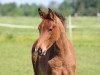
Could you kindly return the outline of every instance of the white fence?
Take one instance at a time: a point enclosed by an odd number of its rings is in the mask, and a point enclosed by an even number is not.
[[[92,28],[100,28],[100,25],[92,25],[91,27],[85,26],[81,26],[73,25],[72,22],[71,16],[69,16],[68,19],[68,26],[70,39],[72,40],[72,36],[73,28],[89,28],[87,29]]]
[[[91,26],[91,27],[82,26],[72,25],[72,20],[70,15],[68,18],[68,23],[67,27],[69,30],[69,35],[71,40],[72,38],[73,28],[100,28],[100,25]],[[26,25],[20,25],[12,24],[8,24],[0,23],[0,26],[3,27],[16,28],[25,28],[36,29],[37,27],[30,25],[32,26]]]
[[[20,25],[8,24],[0,23],[0,26],[3,27],[16,28],[36,28],[36,27],[25,25]]]

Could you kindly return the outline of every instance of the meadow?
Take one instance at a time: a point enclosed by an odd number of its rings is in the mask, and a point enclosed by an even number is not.
[[[0,17],[0,23],[9,24],[23,25],[27,25],[32,26],[37,28],[33,29],[28,29],[14,28],[0,27],[0,75],[34,75],[34,74],[31,61],[31,51],[32,45],[34,42],[38,37],[38,29],[37,27],[41,21],[41,19],[37,17]],[[73,30],[72,37],[71,41],[74,47],[77,60],[77,66],[76,75],[100,75],[100,17],[72,17],[72,25],[79,26],[83,28],[74,28]],[[70,40],[69,34],[69,30],[67,29],[66,28],[66,33]],[[67,19],[66,21],[66,26],[67,24]]]

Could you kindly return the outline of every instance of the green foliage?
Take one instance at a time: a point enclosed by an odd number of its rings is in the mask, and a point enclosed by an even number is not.
[[[66,16],[69,15],[71,15],[73,11],[72,10],[71,5],[70,7],[70,3],[68,3],[68,2],[64,0],[64,2],[63,2],[59,5],[59,9],[60,13],[61,13]]]
[[[11,3],[7,4],[2,4],[4,5],[0,4],[0,15],[3,16],[37,16],[38,12],[37,14],[37,5],[33,4],[32,5],[26,4],[25,4],[18,6],[14,3]]]
[[[77,8],[75,9],[74,10],[75,13],[79,13],[79,15],[91,15],[89,16],[96,15],[98,13],[100,13],[100,8],[99,10],[100,6],[100,0],[91,0],[93,1],[89,0],[78,0],[71,5],[74,5],[74,8]]]
[[[14,3],[0,4],[0,16],[37,16],[38,14],[37,10],[39,6],[40,7],[46,9],[49,7],[52,8],[52,9],[57,11],[61,13],[66,16],[75,14],[76,13],[77,13],[82,16],[94,16],[98,13],[100,13],[100,0],[64,0],[61,4],[57,4],[55,1],[51,1],[51,3],[49,3],[48,7],[46,7],[42,5],[30,4],[32,5],[27,4],[23,4],[18,6],[16,5],[18,4]]]
[[[14,13],[16,8],[16,4],[14,3],[10,3],[8,4],[0,5],[0,15],[4,15],[2,16],[8,15],[6,16],[13,14]]]

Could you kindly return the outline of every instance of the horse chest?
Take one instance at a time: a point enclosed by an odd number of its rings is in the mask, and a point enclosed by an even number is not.
[[[47,60],[48,60],[45,56],[41,56],[40,58],[39,56],[39,70],[41,75],[46,75],[47,71],[47,66],[48,68],[47,64]]]
[[[65,60],[58,57],[54,57],[53,59],[49,60],[48,64],[49,64],[52,74],[57,75],[68,75],[68,71],[67,66],[64,61]]]

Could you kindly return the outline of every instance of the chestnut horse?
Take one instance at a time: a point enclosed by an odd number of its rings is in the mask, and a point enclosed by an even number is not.
[[[64,17],[55,12],[54,12],[50,9],[49,8],[48,13],[46,13],[42,11],[39,8],[38,10],[39,14],[42,19],[42,22],[40,24],[38,28],[39,30],[39,37],[33,45],[32,50],[32,62],[34,70],[35,75],[75,75],[76,63],[76,61],[74,53],[73,48],[70,42],[66,36],[66,34],[64,24]]]

